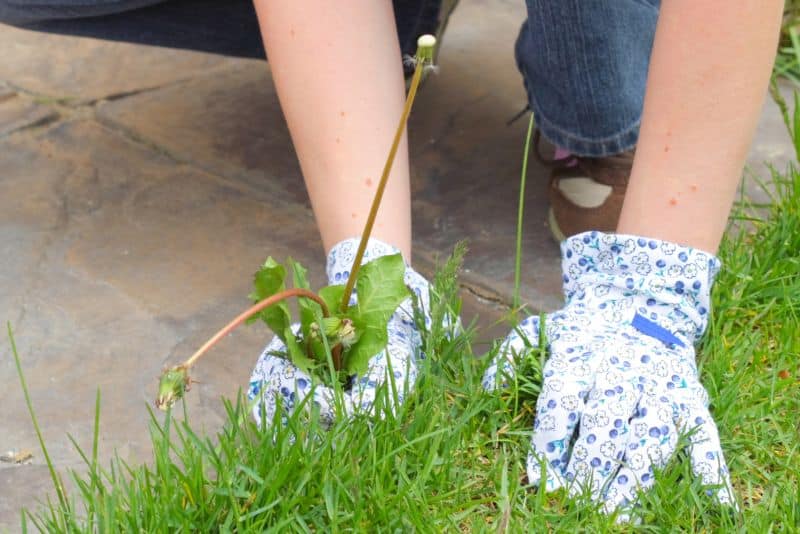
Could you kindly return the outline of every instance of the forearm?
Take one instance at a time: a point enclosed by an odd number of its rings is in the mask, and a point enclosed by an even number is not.
[[[719,245],[764,99],[775,52],[783,4],[782,0],[743,0],[733,4],[727,0],[663,0],[651,60],[639,140],[632,173],[618,228],[618,232],[654,237],[714,252]]]
[[[404,90],[402,67],[391,2],[387,0],[354,0],[346,2],[326,2],[318,0],[256,0],[255,4],[275,84],[298,157],[326,251],[342,239],[360,235],[403,106]],[[404,138],[398,153],[372,235],[398,247],[410,260],[410,201],[407,144]]]

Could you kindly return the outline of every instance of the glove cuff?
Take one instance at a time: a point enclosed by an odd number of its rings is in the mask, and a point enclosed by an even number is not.
[[[575,235],[562,242],[563,288],[567,304],[578,301],[588,303],[594,302],[600,310],[619,313],[624,322],[644,319],[670,331],[683,335],[692,343],[702,335],[707,325],[710,302],[710,289],[721,265],[718,258],[706,252],[665,241],[630,235],[604,233],[593,231]]]
[[[345,284],[350,273],[361,238],[347,238],[333,246],[327,256],[326,273],[330,284]],[[361,263],[362,265],[370,261],[379,257],[400,253],[400,250],[393,246],[376,239],[370,238],[367,244]]]
[[[326,269],[327,276],[330,284],[345,284],[350,273],[361,238],[348,238],[334,245],[328,255]],[[423,309],[427,312],[429,308],[428,281],[408,264],[408,260],[404,258],[406,266],[404,278],[406,284],[417,296]],[[379,257],[401,253],[398,248],[374,238],[369,238],[362,260],[362,265]]]
[[[335,244],[328,254],[328,262],[325,270],[328,275],[328,281],[331,285],[340,284],[346,284],[361,238],[353,237]],[[406,271],[403,278],[407,287],[417,296],[417,300],[422,309],[426,324],[430,326],[430,299],[428,281],[410,266],[407,259],[403,258],[406,265]],[[392,254],[401,254],[400,249],[374,238],[370,238],[364,251],[364,256],[361,260],[361,265],[383,256],[388,256]],[[414,330],[414,311],[410,299],[406,299],[398,308],[398,319],[410,329]],[[349,304],[354,304],[357,298],[355,290]]]

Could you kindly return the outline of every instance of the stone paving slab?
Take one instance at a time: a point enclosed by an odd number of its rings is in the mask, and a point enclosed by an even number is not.
[[[771,192],[771,168],[781,172],[785,172],[789,164],[797,162],[794,147],[789,137],[779,109],[777,105],[769,95],[764,105],[747,161],[747,165],[744,174],[745,178],[743,186],[748,197],[756,202],[769,203],[769,194],[759,186],[756,179],[763,181]],[[787,81],[783,80],[779,83],[779,90],[786,101],[790,103],[794,101],[793,93],[800,88]]]
[[[21,465],[8,468],[0,469],[0,488],[26,488],[26,499],[16,497],[12,499],[6,498],[0,498],[0,532],[21,530],[20,508],[24,507],[29,510],[36,510],[47,494],[51,493],[52,485],[47,467],[43,465]]]
[[[57,119],[59,115],[55,110],[38,104],[26,98],[21,98],[14,92],[9,90],[5,91],[0,87],[0,138],[19,130],[26,128],[42,125]]]
[[[262,62],[241,61],[215,74],[198,76],[187,82],[176,84],[158,91],[144,93],[99,105],[96,112],[101,120],[127,130],[173,156],[176,160],[185,161],[214,173],[238,178],[251,184],[254,191],[282,196],[286,200],[307,203],[307,197],[300,172],[266,64]]]
[[[0,25],[0,49],[2,57],[0,64],[0,79],[9,82],[15,87],[65,103],[78,104],[154,88],[203,73],[225,64],[229,59],[210,54],[103,41],[41,33]]]

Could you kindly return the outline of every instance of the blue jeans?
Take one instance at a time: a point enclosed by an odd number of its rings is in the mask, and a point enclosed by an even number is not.
[[[647,73],[660,0],[527,0],[528,18],[523,25],[516,43],[515,54],[539,128],[547,139],[577,155],[586,156],[606,156],[632,149],[637,141]]]
[[[622,152],[636,145],[648,65],[660,0],[527,0],[528,18],[523,25],[516,44],[516,57],[539,128],[550,141],[578,155],[601,156]],[[21,0],[0,0],[0,21],[42,31],[206,51],[245,57],[265,57],[251,0],[54,0],[44,3]],[[413,53],[417,36],[436,29],[440,0],[395,0],[394,5],[400,43],[405,53]]]

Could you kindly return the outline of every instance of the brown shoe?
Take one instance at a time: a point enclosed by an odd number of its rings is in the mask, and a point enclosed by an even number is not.
[[[535,155],[540,162],[552,168],[550,176],[548,196],[550,201],[550,209],[548,215],[548,224],[555,239],[560,242],[569,236],[591,230],[612,232],[616,230],[633,162],[634,150],[612,156],[596,158],[573,156],[558,160],[545,160],[539,152],[540,135],[537,129],[535,140]]]

